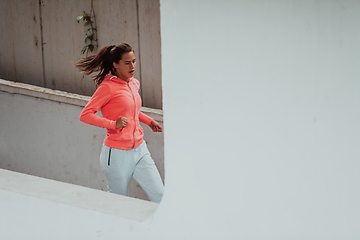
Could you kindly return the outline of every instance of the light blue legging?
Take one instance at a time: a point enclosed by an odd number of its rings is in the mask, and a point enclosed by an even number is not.
[[[110,192],[127,196],[128,187],[131,176],[135,179],[146,193],[151,201],[159,203],[163,195],[164,189],[163,183],[159,173],[144,141],[141,145],[136,148],[129,150],[122,150],[108,147],[103,144],[103,145],[100,157],[100,163],[107,180],[108,192]]]

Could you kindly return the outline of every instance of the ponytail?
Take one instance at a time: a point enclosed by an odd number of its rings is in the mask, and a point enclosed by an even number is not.
[[[108,45],[101,48],[97,54],[93,55],[83,58],[79,59],[74,65],[81,73],[85,75],[89,75],[95,72],[99,73],[94,77],[94,81],[97,86],[101,84],[101,83],[107,74],[111,73],[112,75],[116,75],[116,70],[113,66],[113,62],[118,63],[122,58],[122,54],[130,52],[134,52],[131,46],[125,43],[115,45]]]

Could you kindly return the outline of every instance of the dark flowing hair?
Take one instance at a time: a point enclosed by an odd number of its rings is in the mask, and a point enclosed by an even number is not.
[[[107,74],[111,73],[112,75],[116,75],[116,70],[113,66],[113,62],[118,64],[122,57],[124,53],[135,52],[130,45],[126,43],[123,43],[115,45],[107,45],[101,48],[97,54],[93,55],[83,58],[79,59],[78,61],[74,63],[75,67],[84,75],[89,75],[95,72],[99,72],[93,79],[97,86],[101,84],[101,83]]]

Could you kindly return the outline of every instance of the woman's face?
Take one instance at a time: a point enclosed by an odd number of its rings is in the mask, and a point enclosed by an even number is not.
[[[130,52],[122,55],[122,59],[117,63],[113,62],[113,65],[116,69],[116,75],[120,78],[128,82],[130,78],[134,76],[136,64],[136,61],[134,52]]]

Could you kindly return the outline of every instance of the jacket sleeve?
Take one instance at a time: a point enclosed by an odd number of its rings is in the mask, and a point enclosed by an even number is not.
[[[146,125],[150,126],[151,123],[153,119],[140,111],[139,114],[139,121],[145,123]],[[137,79],[133,78],[133,80],[137,88],[137,91],[139,91],[140,87],[140,83]]]
[[[139,114],[139,118],[140,122],[142,122],[149,126],[150,126],[151,123],[153,119],[145,114],[141,112]]]
[[[80,121],[95,126],[103,128],[114,129],[116,129],[116,121],[103,118],[97,115],[96,114],[100,108],[106,104],[110,99],[111,98],[111,94],[109,86],[104,84],[99,86],[87,104],[82,111],[80,115]]]

